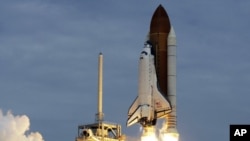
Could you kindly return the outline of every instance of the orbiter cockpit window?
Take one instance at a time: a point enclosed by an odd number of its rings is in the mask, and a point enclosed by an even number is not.
[[[141,54],[143,54],[147,55],[149,54],[145,51],[142,51]]]

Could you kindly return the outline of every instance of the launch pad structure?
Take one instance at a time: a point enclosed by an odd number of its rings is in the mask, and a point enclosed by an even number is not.
[[[105,122],[99,122],[101,123],[96,123],[83,125],[79,125],[78,128],[78,136],[76,139],[76,141],[124,141],[126,137],[121,134],[121,125],[113,123]]]
[[[95,123],[90,124],[80,125],[78,127],[78,133],[76,138],[75,141],[125,141],[125,135],[122,134],[121,125],[119,124],[108,122],[103,120],[104,115],[102,111],[102,101],[103,93],[102,95],[103,89],[102,91],[103,85],[103,57],[102,53],[99,54],[98,65],[98,108],[98,112],[96,115]]]

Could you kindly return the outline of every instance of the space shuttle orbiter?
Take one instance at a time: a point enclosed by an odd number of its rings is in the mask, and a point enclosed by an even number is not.
[[[139,80],[138,84],[139,86],[138,91],[138,95],[134,102],[131,106],[128,113],[128,117],[127,126],[129,126],[135,123],[139,123],[143,126],[149,126],[154,125],[156,124],[156,120],[159,118],[165,117],[170,111],[171,113],[171,107],[169,102],[163,96],[160,92],[158,86],[159,86],[157,80],[154,62],[154,56],[152,53],[152,46],[150,42],[146,42],[142,52],[141,52],[139,60]]]
[[[152,16],[148,38],[148,40],[145,45],[141,53],[139,61],[139,72],[138,91],[138,95],[136,99],[129,109],[128,114],[127,126],[130,126],[136,123],[140,123],[143,127],[154,126],[158,118],[165,118],[167,130],[164,130],[168,133],[174,133],[178,134],[176,127],[176,36],[173,27],[170,23],[170,21],[166,11],[160,4]]]

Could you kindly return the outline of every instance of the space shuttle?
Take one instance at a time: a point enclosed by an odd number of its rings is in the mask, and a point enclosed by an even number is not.
[[[140,123],[143,127],[148,126],[152,126],[156,124],[156,119],[166,117],[167,114],[171,112],[171,108],[170,104],[167,99],[165,99],[159,90],[158,86],[159,86],[156,75],[154,59],[154,55],[152,49],[152,44],[148,41],[147,41],[144,46],[143,50],[140,55],[139,62],[139,82],[138,95],[137,97],[131,106],[128,112],[128,115],[127,126],[130,126],[136,123]]]
[[[137,97],[129,108],[128,113],[127,126],[130,126],[136,123],[140,123],[143,127],[147,127],[154,126],[159,118],[165,118],[166,124],[167,129],[165,131],[169,133],[178,133],[176,126],[176,37],[173,26],[171,24],[167,13],[161,4],[155,11],[152,17],[148,37],[142,52],[141,52],[139,60],[139,70],[138,89],[138,93]]]

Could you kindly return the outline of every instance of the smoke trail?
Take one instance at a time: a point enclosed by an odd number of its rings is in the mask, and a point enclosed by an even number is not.
[[[42,136],[39,132],[35,132],[27,133],[29,130],[30,123],[29,118],[25,115],[19,115],[15,116],[9,111],[8,111],[5,116],[0,108],[0,141],[44,141]]]

